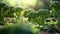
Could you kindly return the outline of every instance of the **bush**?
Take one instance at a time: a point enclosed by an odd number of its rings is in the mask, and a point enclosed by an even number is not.
[[[38,30],[33,24],[29,24],[24,23],[20,24],[10,24],[6,25],[0,30],[0,34],[35,34],[39,31]]]

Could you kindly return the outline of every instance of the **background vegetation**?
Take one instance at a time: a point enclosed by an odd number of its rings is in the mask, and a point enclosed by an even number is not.
[[[42,30],[43,32],[45,31],[50,33],[55,34],[57,33],[59,34],[60,33],[60,27],[59,26],[60,26],[60,3],[59,2],[60,2],[59,0],[46,0],[45,2],[44,0],[38,0],[36,1],[36,4],[34,4],[34,7],[32,5],[28,5],[28,4],[23,6],[24,7],[20,6],[20,4],[19,5],[15,5],[15,3],[12,2],[11,3],[13,3],[13,7],[12,4],[10,4],[10,2],[9,3],[7,2],[6,1],[8,1],[8,0],[5,1],[5,0],[0,0],[0,34],[38,34],[38,33],[41,33]],[[28,6],[27,8],[26,6]],[[41,3],[38,2],[41,2]],[[11,1],[13,1],[11,0]],[[40,5],[40,4],[42,4]],[[10,0],[9,0],[10,1]],[[39,4],[38,3],[39,3]]]

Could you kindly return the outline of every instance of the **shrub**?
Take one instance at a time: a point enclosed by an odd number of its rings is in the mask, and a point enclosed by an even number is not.
[[[0,30],[0,34],[35,34],[39,31],[38,30],[33,24],[21,23],[23,24],[10,24],[6,25]]]

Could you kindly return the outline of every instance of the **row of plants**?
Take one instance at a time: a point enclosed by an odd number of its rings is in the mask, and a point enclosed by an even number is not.
[[[54,1],[53,3],[52,1],[50,8],[52,10],[45,9],[41,9],[37,11],[33,10],[34,9],[29,9],[28,11],[28,8],[25,12],[24,10],[24,17],[27,18],[28,18],[29,23],[24,23],[20,21],[20,14],[23,10],[23,8],[15,7],[8,6],[3,3],[0,3],[0,21],[4,23],[4,17],[11,17],[15,18],[15,23],[16,24],[12,23],[9,24],[3,26],[5,27],[0,28],[0,33],[3,34],[37,34],[39,28],[41,32],[43,30],[49,30],[47,31],[51,30],[52,27],[54,27],[58,30],[60,30],[59,26],[60,24],[60,7],[59,9],[60,5],[59,1]],[[51,18],[53,18],[57,20],[57,23],[56,20],[53,24],[53,22],[49,22],[49,19],[47,20],[48,22],[46,22],[47,17],[48,19],[49,17],[51,21]],[[32,24],[28,24],[31,23],[32,22]],[[37,27],[37,25],[38,25],[38,26]]]
[[[20,19],[20,14],[23,9],[19,7],[12,7],[7,5],[3,3],[0,3],[0,20],[2,24],[2,22],[5,23],[4,20],[5,17],[11,18],[9,17],[15,18],[15,23],[11,22],[13,23],[9,23],[4,25],[0,27],[0,34],[38,34],[38,30],[39,31],[37,27],[33,24],[29,24],[30,22],[29,23],[21,22]]]
[[[52,3],[50,5],[50,10],[46,9],[41,9],[37,11],[33,10],[29,10],[31,9],[25,11],[24,13],[24,17],[28,18],[28,21],[33,22],[35,23],[33,24],[37,23],[39,26],[37,27],[41,30],[47,30],[45,29],[49,30],[50,29],[51,31],[52,28],[53,27],[56,28],[55,30],[60,30],[59,26],[60,24],[60,2],[59,4],[60,1],[52,1]],[[48,20],[51,20],[51,18],[54,18],[52,19],[54,21],[51,22]],[[49,22],[46,22],[46,20],[47,19],[47,21]],[[48,19],[46,18],[50,18],[50,19]],[[53,26],[51,25],[55,25]],[[52,26],[51,28],[50,26],[51,26]]]

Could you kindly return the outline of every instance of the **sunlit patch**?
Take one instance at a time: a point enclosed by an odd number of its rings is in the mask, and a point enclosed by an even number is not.
[[[36,3],[36,0],[23,0],[23,7],[25,8],[29,8],[29,6],[30,6],[34,7]]]
[[[39,2],[36,0],[5,0],[5,4],[6,3],[10,6],[16,7],[20,7],[25,9],[28,8],[26,9],[31,8],[37,7],[36,6],[37,1],[38,3],[37,6],[38,7],[39,5],[40,8],[44,6],[44,3],[41,1],[39,1]]]
[[[7,0],[7,3],[11,6],[15,6],[14,0]]]
[[[36,2],[36,0],[5,0],[4,2],[9,4],[9,5],[17,7],[15,6],[25,7],[23,8],[27,7],[26,8],[30,5],[31,6],[35,6]]]
[[[36,4],[36,0],[24,0],[24,3],[27,5],[32,5],[32,6]]]
[[[14,0],[15,6],[23,6],[23,0]]]

